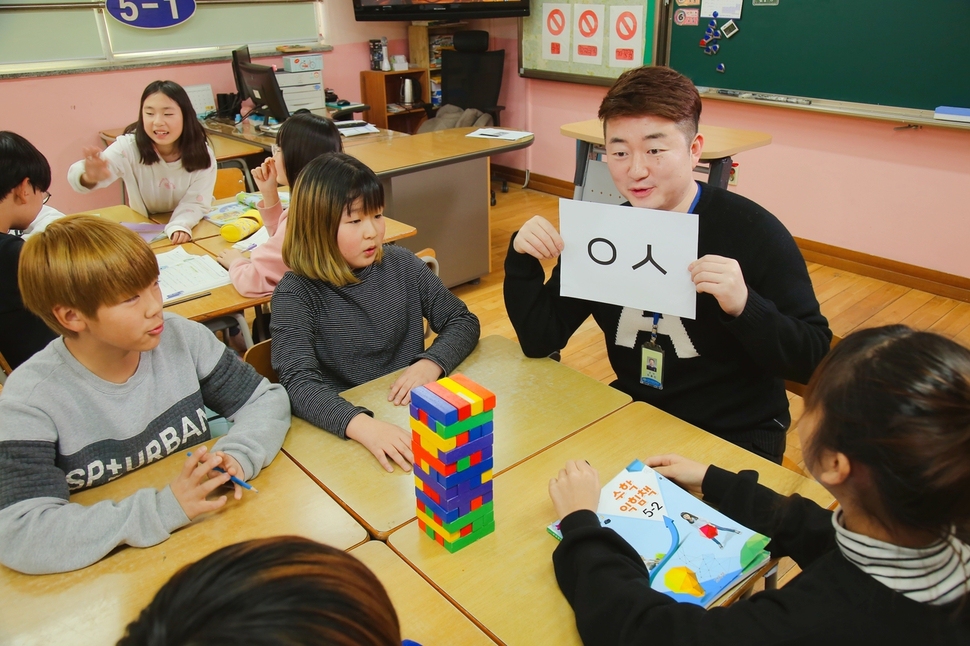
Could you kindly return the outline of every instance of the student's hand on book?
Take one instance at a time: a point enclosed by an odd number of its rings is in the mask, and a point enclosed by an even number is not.
[[[564,241],[554,226],[542,216],[536,215],[526,222],[518,232],[513,243],[513,248],[516,252],[530,255],[540,260],[557,258],[564,247]]]
[[[234,261],[245,258],[244,256],[238,249],[228,248],[219,253],[216,257],[218,263],[228,270]]]
[[[374,455],[386,471],[393,473],[394,469],[388,458],[394,461],[406,472],[410,471],[413,460],[413,455],[411,449],[411,435],[399,427],[373,418],[368,415],[361,413],[352,419],[345,432],[346,437],[360,443]]]
[[[692,280],[698,293],[708,293],[714,296],[722,310],[730,316],[737,317],[743,312],[748,296],[748,290],[740,266],[736,260],[712,254],[708,254],[690,264],[688,269],[691,273]]]
[[[186,243],[191,242],[192,238],[191,235],[183,231],[174,231],[170,238],[173,243],[177,245]]]
[[[222,459],[222,463],[221,468],[231,476],[234,476],[240,479],[244,479],[245,475],[243,469],[233,457],[223,451],[218,451],[214,454]],[[234,490],[234,499],[241,500],[243,493],[243,488],[236,483],[232,483]],[[211,478],[222,473],[215,471],[209,474]]]
[[[188,518],[192,520],[201,514],[219,509],[227,503],[227,496],[221,496],[214,500],[207,500],[207,496],[215,490],[229,481],[230,474],[217,472],[213,476],[212,469],[223,464],[223,459],[217,454],[209,454],[204,445],[187,457],[182,471],[170,485],[171,490]]]
[[[578,461],[572,460],[567,462],[564,468],[560,470],[558,477],[551,479],[549,483],[549,493],[559,518],[563,518],[575,511],[582,510],[596,511],[600,494],[600,485],[598,471],[592,467],[585,461]]]
[[[101,149],[94,147],[84,147],[83,150],[85,165],[85,169],[81,176],[80,180],[82,185],[88,188],[92,188],[98,183],[110,177],[110,170],[106,161],[101,155]]]
[[[254,181],[259,191],[263,197],[264,207],[268,206],[272,207],[279,201],[278,186],[278,174],[274,157],[269,157],[258,167],[254,168],[251,172]]]
[[[420,359],[403,371],[399,377],[390,388],[387,399],[397,406],[410,404],[410,390],[439,379],[443,372],[442,368],[429,359]]]
[[[645,464],[690,492],[698,494],[702,493],[702,484],[709,466],[683,457],[676,454],[667,454],[651,457],[645,460]]]

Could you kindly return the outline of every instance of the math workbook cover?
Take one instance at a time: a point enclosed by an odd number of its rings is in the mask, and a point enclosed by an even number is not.
[[[764,549],[770,539],[730,519],[638,460],[637,459],[602,488],[597,512],[602,526],[613,529],[639,553],[650,574],[652,588],[666,594],[677,601],[709,607],[725,592],[740,583],[758,569],[770,556]],[[558,539],[562,539],[558,521],[548,526],[548,531]]]

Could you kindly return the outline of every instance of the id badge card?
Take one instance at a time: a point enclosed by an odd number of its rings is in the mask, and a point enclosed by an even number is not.
[[[662,390],[663,386],[664,352],[662,348],[657,344],[653,342],[647,342],[641,348],[641,370],[640,383],[657,389]]]

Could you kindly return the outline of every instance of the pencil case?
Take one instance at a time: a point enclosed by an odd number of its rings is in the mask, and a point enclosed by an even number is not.
[[[263,224],[261,217],[258,211],[254,209],[250,209],[242,214],[237,220],[228,223],[221,226],[220,233],[223,238],[228,241],[234,243],[246,238],[256,232]]]

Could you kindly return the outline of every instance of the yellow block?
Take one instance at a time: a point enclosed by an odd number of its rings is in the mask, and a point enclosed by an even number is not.
[[[483,412],[483,402],[482,398],[458,383],[447,377],[438,380],[438,383],[462,398],[471,403],[471,416],[477,415]]]
[[[488,469],[490,470],[483,472],[482,476],[481,477],[481,483],[484,484],[484,483],[492,480],[492,469]]]
[[[410,428],[414,431],[418,433],[421,439],[421,445],[430,453],[436,455],[435,451],[450,451],[457,447],[457,437],[446,439],[442,438],[421,422],[413,418],[409,418],[410,422]]]
[[[431,527],[435,533],[443,537],[446,542],[454,542],[460,538],[461,538],[460,532],[447,532],[442,526],[435,522],[433,518],[420,510],[421,509],[416,509],[417,517]]]

